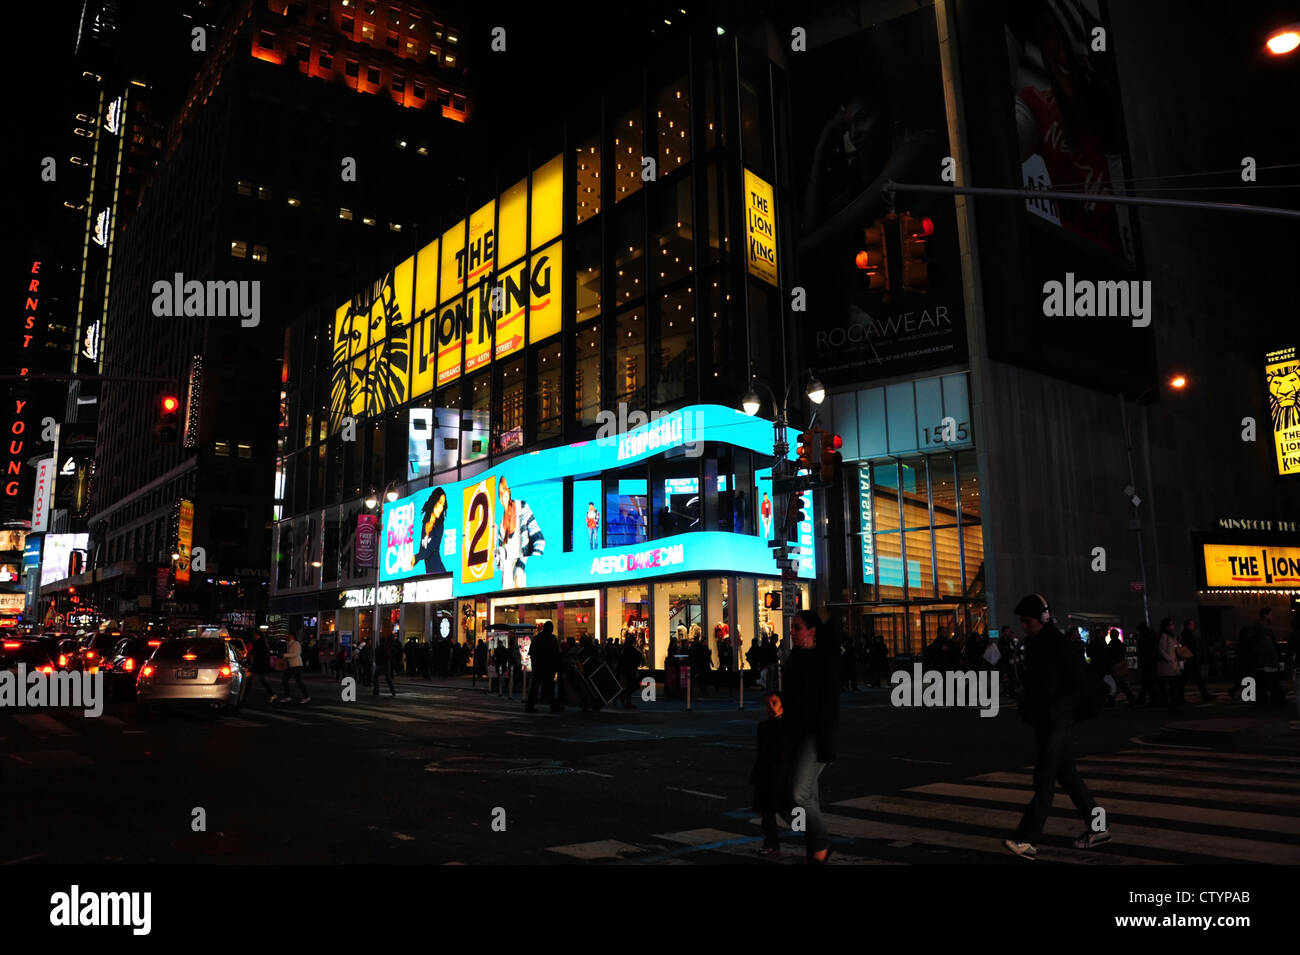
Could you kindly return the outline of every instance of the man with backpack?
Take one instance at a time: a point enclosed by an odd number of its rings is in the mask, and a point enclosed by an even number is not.
[[[1089,718],[1100,708],[1082,659],[1055,625],[1046,599],[1037,593],[1024,597],[1014,609],[1027,634],[1024,686],[1020,702],[1021,718],[1034,727],[1038,748],[1034,774],[1034,794],[1013,837],[1004,840],[1004,845],[1014,854],[1032,861],[1037,853],[1037,845],[1052,807],[1056,784],[1059,780],[1089,828],[1073,844],[1076,849],[1086,849],[1111,841],[1108,829],[1093,830],[1096,803],[1076,769],[1072,749],[1072,729],[1075,718]]]

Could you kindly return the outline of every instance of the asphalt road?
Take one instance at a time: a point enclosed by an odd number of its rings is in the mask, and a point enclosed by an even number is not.
[[[258,697],[235,718],[207,711],[137,719],[130,704],[111,703],[98,719],[76,711],[0,710],[0,863],[273,863],[774,864],[757,856],[761,838],[747,783],[759,706],[751,693],[742,712],[734,699],[707,698],[688,714],[679,699],[640,703],[636,710],[523,714],[522,706],[462,684],[398,681],[399,695],[343,701],[333,680],[309,677],[312,703],[270,705]],[[1187,704],[1182,711],[1111,709],[1077,729],[1081,770],[1109,815],[1114,842],[1087,853],[1068,845],[1083,828],[1063,795],[1040,848],[1039,863],[1300,863],[1300,728],[1293,698],[1284,710],[1264,711],[1220,699],[1211,705]],[[821,780],[837,864],[1027,864],[1000,847],[1027,799],[1033,738],[1011,703],[990,719],[974,711],[892,708],[885,689],[844,694],[841,752]],[[803,862],[802,838],[787,832],[780,863]],[[201,808],[207,831],[193,828]]]

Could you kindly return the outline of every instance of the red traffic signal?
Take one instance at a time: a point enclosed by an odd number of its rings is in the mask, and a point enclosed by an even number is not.
[[[916,217],[909,214],[905,214],[900,217],[900,238],[902,250],[902,282],[904,290],[911,293],[925,293],[928,288],[928,265],[926,259],[926,242],[934,234],[934,223],[931,217]]]
[[[173,395],[163,395],[159,402],[157,417],[154,429],[156,439],[161,443],[175,443],[178,432],[178,419],[179,399]]]
[[[797,469],[811,469],[814,465],[814,461],[816,434],[812,430],[799,434],[797,448]]]
[[[840,452],[843,443],[842,438],[823,429],[819,429],[820,440],[820,470],[822,482],[830,483],[834,481],[838,475],[842,459]]]

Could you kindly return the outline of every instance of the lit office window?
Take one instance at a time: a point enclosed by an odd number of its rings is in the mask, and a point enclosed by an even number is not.
[[[637,106],[615,121],[611,134],[611,147],[614,160],[614,198],[617,203],[639,191],[641,187],[641,159],[644,154],[643,146],[641,110]]]
[[[252,197],[252,184],[246,181],[241,180],[237,182],[237,195]]]
[[[598,139],[592,139],[577,149],[576,164],[576,222],[580,224],[590,217],[599,214],[601,207],[601,190],[600,173],[601,155]]]
[[[265,263],[269,261],[269,252],[267,246],[256,243],[253,247],[253,251],[252,256],[254,262]]]
[[[247,257],[248,251],[248,247],[246,241],[242,240],[233,240],[231,244],[231,253],[232,257],[243,259]]]
[[[657,172],[661,178],[690,160],[690,147],[689,132],[690,114],[686,79],[683,77],[658,93],[655,104],[656,134],[658,167]]]
[[[596,424],[601,407],[602,381],[601,346],[601,327],[598,321],[577,329],[574,353],[574,382],[575,386],[574,419],[579,425]]]
[[[352,210],[342,206],[339,211],[339,218],[345,220],[349,221],[353,220],[353,214]]]

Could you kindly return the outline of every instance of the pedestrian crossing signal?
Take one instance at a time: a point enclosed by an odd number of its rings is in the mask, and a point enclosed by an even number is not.
[[[769,592],[764,595],[764,605],[765,609],[774,610],[781,609],[782,594],[778,590],[777,592]]]
[[[870,290],[874,292],[888,292],[889,286],[888,257],[886,243],[886,219],[881,219],[864,229],[864,248],[856,254],[855,265],[862,271]]]

